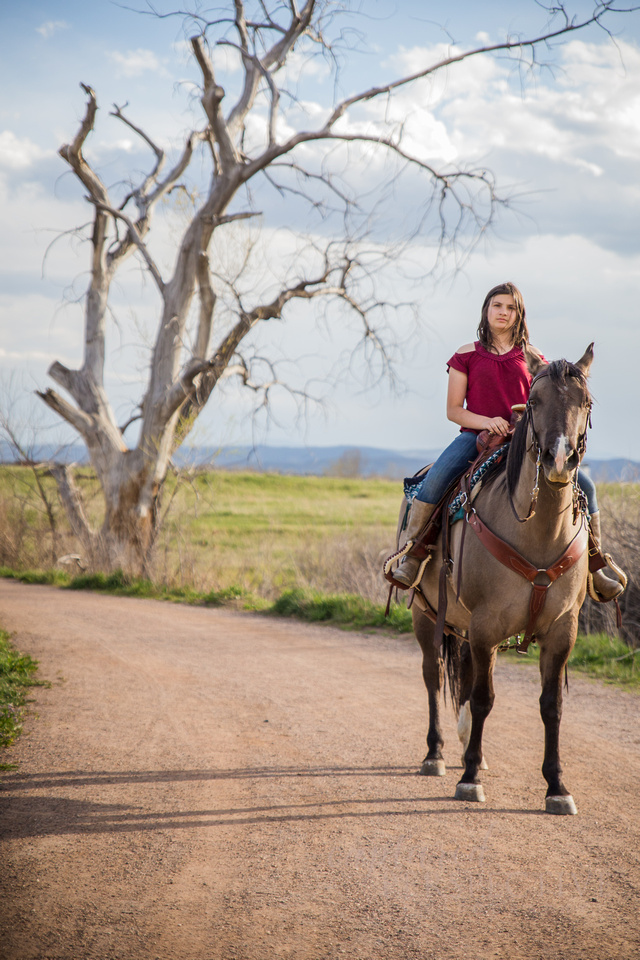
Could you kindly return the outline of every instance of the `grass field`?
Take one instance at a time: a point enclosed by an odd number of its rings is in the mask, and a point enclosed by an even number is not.
[[[393,549],[401,492],[399,482],[370,478],[307,477],[213,471],[168,480],[164,501],[167,517],[157,545],[151,581],[131,580],[120,573],[74,576],[78,570],[61,571],[55,560],[62,555],[79,551],[59,506],[51,478],[40,478],[50,509],[45,509],[29,469],[10,467],[0,468],[0,574],[79,588],[101,589],[180,602],[213,604],[232,603],[247,609],[364,629],[411,630],[410,613],[402,605],[394,607],[390,622],[383,617],[387,588],[381,574],[381,557]],[[580,639],[571,663],[579,669],[623,683],[638,684],[637,658],[621,640],[607,636],[595,621],[592,636]],[[629,571],[638,558],[640,488],[632,486],[612,485],[598,490],[609,514],[610,534],[616,535],[616,550]],[[101,522],[96,482],[87,470],[78,472],[94,524]]]
[[[357,592],[372,600],[381,600],[385,586],[379,574],[379,553],[393,549],[401,492],[399,483],[373,479],[349,479],[207,472],[178,490],[156,557],[156,575],[166,582],[189,582],[200,588],[221,589],[234,585],[270,599],[289,588],[312,588],[326,592]]]
[[[325,592],[356,592],[371,600],[381,600],[385,585],[380,575],[379,553],[392,550],[401,495],[400,483],[377,479],[348,479],[213,471],[179,479],[169,477],[164,495],[167,518],[157,544],[152,573],[154,580],[168,587],[192,587],[200,592],[217,591],[234,587],[271,600],[287,589],[311,588]],[[0,565],[18,570],[51,568],[59,556],[79,552],[58,501],[52,478],[43,478],[44,493],[50,499],[56,530],[54,535],[50,518],[35,487],[31,472],[24,468],[0,467]],[[91,521],[98,526],[102,520],[96,482],[82,469],[78,474]]]

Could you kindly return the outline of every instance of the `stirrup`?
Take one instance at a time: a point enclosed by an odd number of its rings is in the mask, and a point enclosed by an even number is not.
[[[429,552],[424,559],[420,563],[418,567],[417,573],[413,581],[409,586],[408,589],[413,589],[417,588],[421,580],[425,570],[426,566],[431,558],[431,552]]]
[[[602,555],[607,565],[615,575],[612,579],[622,585],[622,593],[626,588],[628,583],[628,579],[625,573],[613,560],[610,554],[604,553]],[[596,602],[607,602],[597,591],[593,582],[593,573],[588,575],[587,585],[590,598]]]
[[[396,562],[400,562],[409,552],[413,545],[414,541],[407,541],[404,547],[399,550],[388,557],[383,566],[383,572],[385,577],[391,573],[392,565]]]
[[[401,589],[405,589],[409,590],[417,587],[423,575],[427,564],[431,558],[433,552],[429,551],[424,559],[420,564],[418,568],[417,574],[412,583],[408,585],[394,580],[392,569],[393,565],[397,563],[399,565],[403,558],[409,553],[415,542],[415,541],[407,541],[404,547],[389,557],[385,562],[383,566],[383,572],[386,579],[392,578],[395,584]]]

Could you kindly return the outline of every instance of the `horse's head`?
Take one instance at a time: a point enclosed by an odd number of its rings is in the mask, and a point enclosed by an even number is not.
[[[536,357],[527,356],[529,367],[533,377],[527,408],[527,420],[535,444],[539,449],[540,460],[546,480],[553,485],[565,485],[571,481],[584,453],[591,406],[591,399],[587,384],[587,378],[593,358],[593,342],[587,348],[580,360],[573,364],[561,359],[545,365]]]

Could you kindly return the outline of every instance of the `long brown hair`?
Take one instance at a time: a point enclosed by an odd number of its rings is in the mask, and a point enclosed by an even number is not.
[[[529,333],[526,321],[526,312],[523,297],[518,288],[512,282],[505,282],[494,287],[487,293],[482,307],[480,323],[477,332],[480,343],[490,351],[494,346],[488,321],[488,308],[493,297],[500,294],[513,296],[516,311],[516,321],[511,330],[511,345],[524,347],[529,344]]]

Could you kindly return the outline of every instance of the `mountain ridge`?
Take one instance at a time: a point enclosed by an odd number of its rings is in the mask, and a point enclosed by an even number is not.
[[[254,446],[245,445],[207,446],[183,446],[174,454],[174,461],[178,467],[187,467],[279,473],[283,474],[355,477],[371,477],[376,476],[398,479],[412,476],[425,465],[436,459],[442,449],[398,451],[392,449],[353,445],[317,446],[274,446],[258,444]],[[588,457],[584,462],[595,482],[640,482],[640,463],[624,458],[597,459]],[[33,461],[56,460],[60,462],[86,464],[88,459],[85,445],[75,444],[59,447],[52,444],[42,444],[30,449],[29,454]],[[14,448],[5,442],[0,442],[0,463],[18,463]]]

